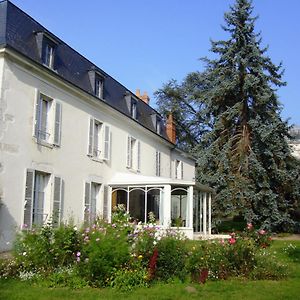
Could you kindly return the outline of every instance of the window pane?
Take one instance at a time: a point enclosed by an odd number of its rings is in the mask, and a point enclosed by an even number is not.
[[[137,222],[142,221],[140,222],[145,222],[145,195],[144,191],[139,190],[135,190],[130,192],[129,203],[129,211],[131,218]]]

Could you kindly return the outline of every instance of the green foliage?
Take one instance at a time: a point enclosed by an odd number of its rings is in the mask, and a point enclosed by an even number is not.
[[[86,282],[74,267],[68,266],[70,267],[61,267],[55,270],[51,273],[45,278],[39,278],[38,282],[37,283],[42,286],[53,287],[68,287],[73,289],[77,289],[81,288],[86,287],[88,286],[88,282]]]
[[[275,254],[275,253],[265,249],[257,253],[256,258],[255,256],[256,262],[253,268],[253,269],[249,275],[249,278],[256,280],[279,280],[287,277],[288,275],[288,270],[287,265],[284,264],[279,261],[278,260]]]
[[[125,268],[117,270],[113,276],[110,286],[124,292],[132,291],[134,289],[138,287],[148,287],[149,285],[148,271],[139,263],[130,264],[129,268]]]
[[[81,250],[76,253],[79,271],[82,276],[93,285],[100,286],[104,286],[108,285],[115,271],[121,268],[130,261],[130,257],[128,239],[127,226],[112,224],[107,224],[100,222],[84,229],[83,236],[84,243]]]
[[[172,112],[176,121],[179,145],[197,157],[197,180],[214,188],[216,192],[213,204],[214,220],[241,213],[247,221],[268,230],[279,231],[295,231],[295,212],[299,206],[300,192],[300,162],[292,157],[287,141],[289,128],[288,124],[281,119],[281,105],[276,94],[276,89],[286,84],[282,79],[283,72],[281,66],[276,66],[266,54],[267,48],[261,47],[261,36],[254,31],[256,18],[252,16],[252,3],[248,0],[237,0],[225,17],[225,24],[223,28],[229,35],[228,40],[212,41],[211,51],[216,59],[203,58],[206,65],[204,72],[190,72],[181,84],[171,81],[157,92],[159,110],[163,113]]]
[[[16,261],[15,259],[0,259],[0,278],[5,278],[3,279],[12,278],[18,277],[20,266]]]
[[[58,228],[54,228],[49,225],[46,225],[41,228],[35,228],[31,230],[24,230],[19,233],[17,237],[14,249],[16,261],[21,265],[24,270],[42,270],[46,272],[53,270],[59,265],[62,266],[66,266],[74,262],[75,254],[81,246],[79,233],[75,227],[71,224],[67,225],[62,225]]]
[[[176,278],[178,278],[184,282],[186,275],[185,265],[186,261],[187,251],[185,244],[185,239],[181,238],[183,237],[175,231],[170,231],[163,235],[158,242],[156,246],[158,253],[157,263],[155,273],[155,278],[163,281],[167,281]]]

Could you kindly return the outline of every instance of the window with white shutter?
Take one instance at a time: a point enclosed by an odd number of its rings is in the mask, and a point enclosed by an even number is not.
[[[88,149],[88,155],[92,158],[96,160],[110,160],[110,153],[111,137],[110,126],[106,125],[99,121],[93,118],[90,118],[89,130]]]
[[[24,213],[24,221],[23,219],[24,228],[31,228],[32,224],[32,207],[33,201],[34,181],[34,170],[27,170],[26,177],[25,194]]]
[[[132,140],[131,136],[128,136],[127,139],[127,166],[128,168],[132,168]]]
[[[111,137],[110,128],[108,125],[105,125],[104,128],[104,152],[103,159],[108,160],[110,159],[110,151],[111,139],[110,141]]]
[[[135,138],[131,136],[128,136],[127,139],[127,157],[126,164],[127,168],[134,170],[139,172],[141,169],[141,142]]]
[[[49,206],[46,202],[50,197],[51,192],[49,186],[50,178],[50,174],[34,170],[27,170],[26,177],[25,199],[24,206],[24,218],[23,223],[25,227],[30,228],[33,226],[31,225],[42,226],[46,221],[49,216],[50,212],[44,209]]]
[[[61,142],[61,117],[62,113],[61,106],[62,108],[61,103],[57,102],[56,101],[55,108],[55,117],[54,134],[54,139],[53,144],[56,144],[54,145],[59,146]]]
[[[57,146],[60,146],[61,142],[61,125],[62,107],[61,103],[60,103],[45,95],[38,93],[35,108],[34,135],[38,143],[42,144],[44,143]]]
[[[58,227],[62,220],[63,209],[62,196],[63,181],[62,180],[60,177],[54,177],[54,181],[53,198],[52,218],[52,220],[53,227]]]
[[[84,214],[84,222],[88,224],[90,224],[94,222],[97,216],[97,208],[99,201],[101,184],[93,182],[86,182],[85,185],[85,195],[84,199],[85,203]]]

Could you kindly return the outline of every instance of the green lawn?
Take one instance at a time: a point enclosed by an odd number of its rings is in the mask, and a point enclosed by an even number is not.
[[[129,293],[121,293],[111,289],[98,289],[88,288],[77,290],[72,290],[65,288],[56,288],[52,289],[33,286],[25,282],[21,282],[16,280],[0,280],[0,299],[6,300],[15,299],[25,300],[52,299],[94,299],[135,299],[168,299],[172,300],[181,299],[235,299],[240,300],[253,299],[257,300],[262,299],[300,299],[300,241],[275,241],[271,248],[276,251],[277,258],[289,266],[290,275],[288,279],[279,281],[252,281],[240,279],[214,282],[209,282],[203,285],[178,283],[174,284],[155,285],[150,288],[141,288]],[[291,243],[298,247],[293,257],[289,257],[282,249]]]

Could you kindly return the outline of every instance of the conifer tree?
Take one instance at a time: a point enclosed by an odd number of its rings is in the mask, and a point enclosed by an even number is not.
[[[180,142],[198,158],[197,176],[198,180],[215,188],[217,193],[214,203],[215,217],[230,216],[241,213],[248,222],[253,222],[267,229],[278,230],[289,230],[294,228],[293,212],[299,207],[300,189],[299,161],[292,157],[287,141],[289,128],[287,123],[282,120],[280,115],[282,107],[276,94],[276,89],[284,85],[282,66],[273,64],[271,60],[266,54],[267,48],[261,48],[261,35],[254,32],[256,17],[252,17],[252,2],[248,0],[238,0],[225,15],[224,31],[229,34],[229,40],[211,41],[211,50],[217,58],[213,59],[205,58],[206,67],[203,73],[197,72],[189,74],[180,86],[173,80],[157,92],[158,104],[162,112],[169,110],[176,114],[179,129],[185,128],[186,134],[180,134]],[[186,115],[186,106],[192,113]]]

